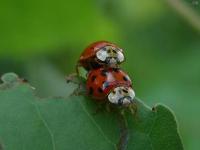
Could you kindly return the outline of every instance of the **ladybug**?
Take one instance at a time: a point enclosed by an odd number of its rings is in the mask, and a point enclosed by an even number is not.
[[[91,44],[84,50],[80,57],[76,68],[78,74],[78,67],[81,66],[87,70],[87,71],[98,68],[104,66],[112,67],[113,68],[117,68],[118,65],[123,62],[125,58],[124,57],[123,50],[116,45],[107,41],[99,41]]]
[[[99,69],[94,69],[89,72],[86,84],[86,88],[89,95],[91,95],[92,98],[97,100],[100,101],[104,101],[107,99],[108,99],[110,103],[116,104],[122,106],[128,106],[132,103],[135,96],[135,93],[132,88],[132,83],[128,75],[120,69],[118,68],[97,68]]]

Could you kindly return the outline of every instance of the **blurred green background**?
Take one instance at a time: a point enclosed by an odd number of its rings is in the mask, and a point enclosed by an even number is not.
[[[0,74],[8,72],[14,72],[27,79],[34,86],[41,97],[48,96],[66,96],[70,91],[65,91],[65,84],[64,75],[74,72],[74,67],[80,54],[85,47],[92,42],[99,40],[107,40],[116,43],[123,48],[126,56],[126,61],[122,66],[130,75],[133,80],[134,85],[137,96],[144,100],[148,105],[152,106],[156,103],[164,103],[174,110],[178,120],[181,134],[185,148],[191,150],[199,150],[200,146],[200,120],[198,115],[200,114],[200,17],[200,2],[197,0],[166,0],[162,1],[152,0],[122,0],[78,0],[70,1],[60,0],[56,1],[48,0],[31,0],[27,1],[23,0],[4,0],[0,2]]]

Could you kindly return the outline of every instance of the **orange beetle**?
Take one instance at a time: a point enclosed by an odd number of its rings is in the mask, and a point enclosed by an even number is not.
[[[120,69],[116,68],[97,68],[99,69],[94,69],[89,72],[86,84],[86,88],[89,95],[91,95],[92,98],[100,101],[104,101],[107,99],[108,99],[110,103],[116,104],[121,106],[126,106],[132,103],[135,96],[135,93],[132,88],[132,83],[128,75]]]
[[[114,44],[107,41],[99,41],[89,45],[83,52],[80,57],[76,68],[78,74],[78,67],[82,66],[84,68],[88,71],[92,69],[95,69],[104,66],[115,68],[117,68],[119,64],[123,62],[125,58],[124,57],[123,50]]]

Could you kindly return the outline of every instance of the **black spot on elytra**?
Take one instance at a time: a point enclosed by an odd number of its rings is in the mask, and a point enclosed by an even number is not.
[[[103,93],[102,87],[101,89],[99,86],[98,91],[99,93]]]
[[[106,76],[107,75],[107,71],[106,70],[102,70],[101,73],[102,76]]]
[[[89,90],[89,94],[92,95],[94,91],[92,87],[90,87]]]
[[[113,71],[117,73],[118,73],[120,69],[118,68],[113,68]]]
[[[97,76],[93,75],[91,78],[91,81],[94,82]]]
[[[90,69],[96,69],[100,67],[101,65],[94,61],[93,61],[91,62],[90,63]]]

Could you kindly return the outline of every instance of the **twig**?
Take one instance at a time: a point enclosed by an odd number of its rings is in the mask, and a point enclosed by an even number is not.
[[[198,30],[199,33],[200,31],[200,17],[193,9],[188,6],[187,6],[186,2],[179,0],[166,0],[167,3],[178,13],[189,23],[197,30]]]

